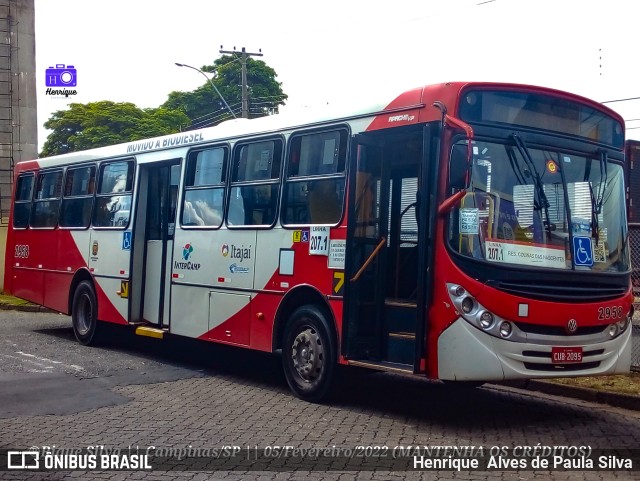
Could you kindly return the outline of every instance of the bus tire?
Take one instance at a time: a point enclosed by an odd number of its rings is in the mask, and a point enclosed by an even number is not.
[[[76,338],[82,345],[91,345],[97,343],[99,330],[97,315],[97,301],[94,288],[90,281],[85,280],[79,283],[74,293],[72,305],[72,318],[73,330]]]
[[[334,338],[325,314],[316,306],[309,305],[301,307],[294,311],[289,320],[285,329],[282,347],[282,357],[284,372],[288,385],[297,397],[310,402],[319,402],[325,398],[332,384],[336,368],[336,350]]]

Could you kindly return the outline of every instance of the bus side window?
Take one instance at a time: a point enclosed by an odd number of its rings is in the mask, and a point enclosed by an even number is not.
[[[220,227],[222,223],[228,149],[224,147],[216,147],[216,148],[199,151],[191,152],[187,161],[186,179],[181,218],[181,226],[195,226]]]
[[[16,228],[24,228],[28,227],[30,213],[32,205],[32,192],[35,174],[31,173],[19,175],[16,182],[15,197],[13,217],[13,226]]]
[[[60,198],[62,183],[62,171],[44,172],[39,173],[37,180],[33,208],[31,212],[30,225],[37,228],[52,228],[56,226],[58,222],[58,214],[60,203]]]
[[[107,163],[101,165],[100,170],[98,188],[95,203],[95,209],[93,215],[93,227],[119,227],[123,228],[127,226],[129,222],[131,206],[134,165],[132,161],[118,161]]]
[[[267,227],[273,225],[276,219],[276,210],[279,191],[279,180],[282,150],[282,142],[277,139],[244,144],[236,148],[234,158],[228,209],[227,223],[231,226],[262,226]]]
[[[292,139],[285,180],[282,213],[282,224],[337,224],[341,219],[344,201],[347,132],[342,129],[333,131],[298,135]]]
[[[91,220],[91,214],[93,203],[93,186],[95,182],[95,166],[72,168],[67,169],[65,177],[65,187],[63,193],[60,222],[61,227],[87,228],[90,224]]]

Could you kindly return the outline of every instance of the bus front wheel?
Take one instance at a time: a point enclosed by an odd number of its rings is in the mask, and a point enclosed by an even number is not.
[[[282,351],[282,359],[285,376],[290,388],[299,398],[312,402],[319,402],[327,395],[334,377],[336,362],[336,352],[335,343],[325,314],[317,306],[304,306],[297,309],[291,316],[285,330]]]
[[[74,294],[72,306],[72,321],[74,333],[76,338],[81,344],[86,345],[96,344],[98,337],[97,302],[94,288],[90,282],[85,280],[81,282],[77,287]]]

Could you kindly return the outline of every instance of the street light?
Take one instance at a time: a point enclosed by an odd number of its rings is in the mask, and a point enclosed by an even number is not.
[[[207,75],[201,70],[195,67],[185,64],[175,62],[175,65],[181,67],[186,67],[195,70],[204,76],[222,100],[224,104],[234,118],[238,118],[237,117],[215,85]]]

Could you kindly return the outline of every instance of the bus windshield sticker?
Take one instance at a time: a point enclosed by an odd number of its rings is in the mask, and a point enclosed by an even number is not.
[[[591,221],[588,219],[576,217],[572,217],[572,230],[574,235],[580,235],[589,236],[591,232]]]
[[[479,230],[479,208],[461,208],[459,220],[460,218],[459,226],[460,234],[478,234]]]
[[[607,261],[608,254],[606,249],[605,244],[601,237],[596,245],[594,239],[593,246],[593,256],[594,262],[599,263],[606,263]]]
[[[573,253],[576,266],[586,266],[590,267],[593,266],[594,259],[593,252],[592,240],[590,237],[582,236],[573,236]]]
[[[564,250],[560,248],[542,247],[534,245],[521,244],[491,241],[485,242],[485,256],[486,260],[494,262],[500,262],[540,267],[561,268],[567,268]]]
[[[329,226],[311,226],[311,235],[309,245],[309,255],[321,255],[328,256],[329,238]]]
[[[339,240],[335,239],[330,241],[329,248],[328,269],[344,269],[345,265],[346,240]]]

